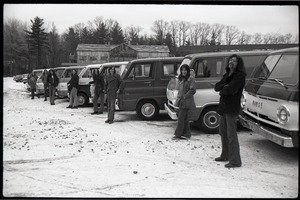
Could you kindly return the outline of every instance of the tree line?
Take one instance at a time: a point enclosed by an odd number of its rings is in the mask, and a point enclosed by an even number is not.
[[[172,55],[177,55],[177,47],[182,46],[207,45],[223,45],[246,44],[281,44],[298,43],[298,36],[294,36],[290,34],[267,33],[267,34],[256,33],[252,35],[240,30],[236,27],[231,25],[215,24],[211,24],[199,22],[194,24],[189,22],[174,20],[170,22],[162,20],[155,20],[150,30],[154,33],[150,35],[145,34],[141,34],[143,27],[131,25],[123,29],[117,20],[109,19],[105,19],[102,17],[97,17],[93,20],[86,23],[79,23],[69,28],[60,36],[54,23],[52,23],[46,30],[44,21],[41,17],[36,17],[30,21],[30,24],[11,18],[4,21],[3,41],[4,47],[3,55],[4,71],[4,76],[12,76],[18,74],[31,72],[34,69],[55,67],[59,66],[64,62],[69,62],[72,57],[76,60],[76,51],[77,45],[81,43],[90,44],[118,44],[125,43],[133,45],[167,45]]]

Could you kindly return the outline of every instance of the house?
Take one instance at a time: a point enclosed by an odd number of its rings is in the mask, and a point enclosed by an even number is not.
[[[145,58],[166,57],[170,57],[170,51],[168,46],[160,45],[130,45],[123,43],[119,45],[90,44],[78,44],[76,49],[77,53],[77,65],[84,65],[96,63],[116,62],[119,61],[129,61],[134,59]]]

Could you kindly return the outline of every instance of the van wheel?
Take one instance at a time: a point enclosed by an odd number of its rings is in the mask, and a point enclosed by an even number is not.
[[[77,94],[78,100],[78,105],[81,106],[87,106],[88,104],[88,97],[83,93],[79,93]]]
[[[218,113],[216,111],[217,107],[209,107],[207,108],[206,108],[202,111],[200,116],[197,122],[198,123],[198,127],[202,130],[207,133],[214,134],[218,133],[219,131],[220,120],[219,117]]]
[[[142,100],[137,106],[136,112],[140,118],[142,118],[144,120],[151,120],[155,118],[156,118],[159,113],[159,109],[157,105],[154,101],[148,100]]]

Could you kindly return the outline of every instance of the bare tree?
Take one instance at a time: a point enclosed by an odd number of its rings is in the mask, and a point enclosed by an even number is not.
[[[252,43],[255,44],[262,44],[263,42],[263,37],[261,33],[255,33],[252,37]]]
[[[239,30],[234,26],[226,26],[225,29],[225,36],[226,44],[229,45],[235,44],[237,42],[239,34]]]
[[[162,45],[168,31],[168,22],[167,22],[163,20],[156,20],[155,22],[154,20],[153,27],[151,29],[155,34],[156,39],[158,43],[158,44]]]
[[[134,26],[132,25],[126,28],[125,29],[125,40],[129,43],[135,45],[139,44],[138,43],[139,37],[140,37],[140,33],[142,29],[140,26]]]
[[[221,24],[216,24],[218,23],[214,24],[211,27],[211,34],[212,38],[214,41],[214,43],[218,43],[221,44],[222,42],[222,34],[225,28],[225,26]]]
[[[243,31],[239,36],[238,40],[238,44],[245,45],[246,44],[250,44],[251,40],[251,35],[249,34],[245,34],[247,33]]]
[[[263,44],[270,44],[272,41],[272,34],[268,33],[266,34],[264,34],[263,37]]]
[[[190,31],[191,24],[190,22],[182,21],[180,21],[179,24],[179,45],[183,45],[184,46],[187,40],[188,34],[189,29]],[[182,44],[181,42],[182,40]]]
[[[176,20],[172,20],[174,21],[171,21],[169,28],[170,34],[171,34],[172,42],[173,46],[175,46],[179,45],[177,41],[178,41],[179,24],[179,21]]]

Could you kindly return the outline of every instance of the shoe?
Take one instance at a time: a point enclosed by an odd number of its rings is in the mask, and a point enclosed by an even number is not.
[[[55,105],[53,102],[51,105]]]
[[[229,160],[221,157],[217,157],[216,159],[215,157],[215,161],[219,162],[222,161],[227,161]]]
[[[185,140],[190,139],[190,137],[182,136],[181,135],[180,139],[187,139]]]
[[[72,108],[72,106],[68,105],[70,106],[66,107],[67,108]]]
[[[47,99],[44,99],[44,101],[47,101]]]
[[[70,109],[78,109],[78,107],[73,107]]]
[[[178,140],[182,138],[175,136],[171,138],[173,139],[171,140]]]
[[[110,120],[106,120],[105,123],[109,123]]]
[[[110,124],[111,124],[114,122],[112,121],[107,122]]]
[[[224,165],[226,166],[224,167],[228,168],[241,167],[241,164],[237,165],[238,164],[233,164],[229,163]]]
[[[90,114],[93,115],[97,114],[97,112],[93,112],[93,113]]]
[[[98,112],[98,116],[100,114],[103,114],[103,112]]]

